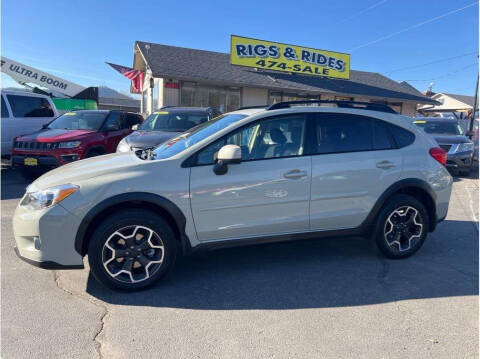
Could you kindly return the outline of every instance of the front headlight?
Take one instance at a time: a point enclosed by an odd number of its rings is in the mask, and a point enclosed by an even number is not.
[[[80,146],[81,142],[82,141],[72,141],[68,142],[60,142],[58,146],[58,148],[75,148]]]
[[[43,190],[35,191],[31,191],[27,187],[27,192],[19,205],[25,208],[33,210],[38,210],[51,207],[56,204],[60,202],[69,196],[76,191],[79,187],[75,185],[69,184],[62,185],[53,187]]]
[[[129,145],[127,143],[125,139],[122,139],[119,143],[117,147],[116,153],[117,152],[127,152],[131,151],[131,149]]]
[[[474,146],[473,142],[464,142],[466,143],[462,143],[458,144],[458,145],[455,152],[469,152],[473,151],[474,147]]]

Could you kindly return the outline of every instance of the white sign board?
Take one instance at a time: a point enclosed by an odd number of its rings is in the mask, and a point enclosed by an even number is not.
[[[33,83],[41,87],[47,88],[53,91],[72,97],[86,88],[58,77],[41,71],[18,62],[14,61],[2,56],[1,59],[1,71],[20,83]]]

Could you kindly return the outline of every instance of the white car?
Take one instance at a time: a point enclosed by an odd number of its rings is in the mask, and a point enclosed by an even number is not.
[[[289,102],[276,104],[266,109],[245,109],[225,114],[179,135],[154,149],[112,154],[79,161],[48,172],[29,186],[14,215],[13,224],[18,256],[32,264],[46,268],[83,268],[83,257],[87,254],[92,274],[103,284],[115,289],[134,290],[149,286],[159,279],[172,267],[177,255],[210,248],[296,239],[354,235],[371,237],[384,255],[391,258],[404,258],[413,254],[422,246],[426,237],[447,214],[453,179],[445,168],[446,154],[435,142],[412,124],[412,119],[396,114],[389,108],[382,105],[349,103],[349,107],[292,106]]]
[[[15,90],[5,90],[1,89],[1,155],[10,155],[14,137],[25,134],[28,134],[40,130],[42,126],[50,122],[59,115],[52,101],[48,96],[25,91]]]

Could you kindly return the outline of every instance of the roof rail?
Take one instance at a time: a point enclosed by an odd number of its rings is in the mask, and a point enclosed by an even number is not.
[[[247,106],[241,107],[235,110],[235,111],[249,109],[262,109],[262,108],[264,109],[270,106],[271,105],[266,104],[266,105]]]
[[[280,102],[270,106],[265,110],[272,110],[283,109],[293,107],[290,105],[315,104],[336,104],[340,108],[352,108],[383,112],[397,114],[390,106],[383,104],[374,103],[366,102],[350,101],[334,100],[300,100],[298,101],[294,101]]]

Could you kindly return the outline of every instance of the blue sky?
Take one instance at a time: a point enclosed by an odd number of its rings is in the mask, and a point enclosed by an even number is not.
[[[127,94],[130,82],[106,65],[105,61],[132,66],[134,40],[224,52],[229,52],[230,34],[288,43],[329,50],[351,53],[351,69],[377,72],[386,75],[397,81],[407,80],[422,92],[434,81],[433,91],[473,95],[478,68],[478,5],[472,0],[430,0],[258,1],[245,0],[239,1],[103,1],[77,0],[51,1],[3,0],[1,5],[2,15],[1,50],[3,55],[85,86],[107,85]],[[11,86],[15,83],[2,73],[2,87]],[[452,57],[457,57],[446,61],[437,61]],[[436,63],[417,67],[430,62]]]

